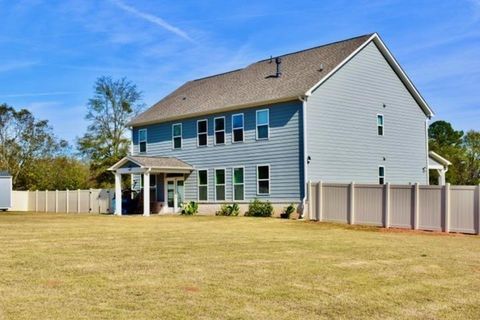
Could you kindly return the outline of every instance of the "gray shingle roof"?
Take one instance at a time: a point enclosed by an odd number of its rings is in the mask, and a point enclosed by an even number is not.
[[[263,102],[283,101],[292,100],[303,95],[366,41],[370,38],[370,34],[281,56],[281,77],[275,77],[276,67],[275,59],[261,60],[241,69],[187,82],[131,121],[129,125],[133,126],[182,118],[219,111],[238,106],[259,105]]]
[[[174,157],[159,157],[137,156],[129,156],[126,158],[131,159],[145,167],[164,168],[179,168],[192,169],[194,168],[187,163]]]

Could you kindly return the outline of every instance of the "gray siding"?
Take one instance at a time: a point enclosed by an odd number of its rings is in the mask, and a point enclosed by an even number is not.
[[[227,202],[232,202],[232,167],[243,166],[245,169],[245,203],[257,197],[267,199],[273,202],[299,202],[303,196],[303,146],[301,118],[302,106],[301,101],[294,101],[271,106],[253,108],[201,117],[134,128],[132,133],[133,143],[133,155],[138,154],[138,129],[147,128],[147,156],[171,156],[183,160],[198,169],[208,169],[209,189],[209,202],[214,202],[214,169],[226,168],[226,196]],[[270,109],[270,139],[266,141],[256,141],[256,110],[265,109]],[[269,196],[257,196],[256,166],[262,164],[270,164],[271,184]],[[232,143],[232,134],[231,115],[244,112],[244,143]],[[225,116],[226,124],[226,145],[214,145],[214,117]],[[208,119],[208,147],[197,147],[197,121],[201,119]],[[185,186],[186,200],[197,200],[197,176],[195,171],[187,177]],[[182,122],[183,137],[182,150],[172,150],[172,124]]]
[[[427,183],[427,157],[425,127],[426,116],[382,55],[374,43],[370,43],[312,94],[307,103],[307,152],[311,159],[308,169],[308,178],[313,181],[341,182],[378,183],[378,166],[385,165],[386,182],[397,183]],[[384,114],[384,136],[377,136],[376,114]]]

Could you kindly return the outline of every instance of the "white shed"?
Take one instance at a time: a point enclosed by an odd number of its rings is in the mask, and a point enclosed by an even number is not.
[[[11,208],[12,206],[12,178],[11,176],[8,172],[4,172],[0,171],[0,210],[5,211]]]

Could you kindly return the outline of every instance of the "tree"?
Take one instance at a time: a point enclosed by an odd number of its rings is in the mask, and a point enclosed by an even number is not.
[[[88,111],[86,118],[90,123],[88,127],[88,131],[78,142],[78,149],[83,156],[89,160],[90,164],[90,168],[94,179],[98,187],[109,186],[113,184],[113,175],[106,170],[123,157],[127,155],[130,143],[129,139],[126,135],[128,122],[133,116],[137,115],[144,106],[141,102],[142,94],[134,84],[124,78],[115,81],[108,77],[99,77],[94,86],[94,97],[88,101]]]
[[[18,184],[29,190],[64,190],[68,189],[72,190],[77,189],[86,189],[90,188],[90,174],[88,165],[74,158],[66,156],[58,156],[53,158],[46,158],[34,159],[27,170],[19,178]]]
[[[471,130],[467,132],[463,139],[463,145],[465,149],[465,184],[476,185],[480,183],[480,132]]]
[[[14,188],[25,189],[26,187],[19,183],[19,178],[28,170],[35,159],[46,157],[52,157],[67,146],[66,141],[59,140],[55,137],[47,120],[37,120],[28,110],[24,109],[17,111],[12,107],[2,103],[0,106],[0,169],[9,171],[12,176]]]

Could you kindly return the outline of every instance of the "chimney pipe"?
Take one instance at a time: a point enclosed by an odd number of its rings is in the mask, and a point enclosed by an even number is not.
[[[281,63],[281,59],[282,58],[278,57],[276,59],[275,57],[276,69],[276,76],[277,78],[281,76],[282,72],[281,74],[281,69],[280,65]]]

